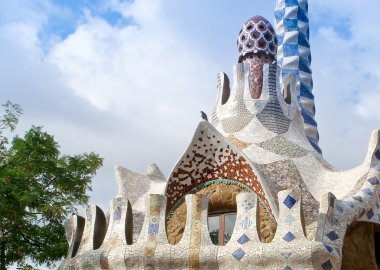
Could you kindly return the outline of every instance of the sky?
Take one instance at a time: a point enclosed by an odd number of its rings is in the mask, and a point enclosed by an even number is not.
[[[237,61],[236,38],[243,23],[252,16],[261,15],[273,22],[275,1],[261,0],[129,0],[0,0],[0,104],[8,100],[21,105],[25,112],[15,133],[21,135],[32,125],[43,126],[45,130],[54,135],[64,154],[75,154],[94,151],[104,158],[104,164],[93,181],[90,202],[98,205],[107,211],[109,201],[117,194],[113,168],[116,164],[143,174],[150,163],[156,163],[167,177],[186,148],[200,119],[200,109],[210,114],[216,100],[216,74],[222,71],[231,76],[233,66]],[[371,131],[380,128],[380,52],[378,48],[380,36],[377,26],[379,0],[319,0],[309,2],[313,78],[317,120],[320,134],[320,143],[325,159],[338,168],[346,169],[359,165],[365,156]]]

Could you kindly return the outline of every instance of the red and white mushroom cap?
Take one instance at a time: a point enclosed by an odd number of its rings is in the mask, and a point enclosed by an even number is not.
[[[254,16],[247,21],[243,26],[239,33],[237,42],[238,50],[239,62],[242,62],[242,58],[248,54],[255,54],[262,53],[273,56],[273,60],[276,59],[277,45],[277,37],[274,29],[270,22],[266,19],[260,16]]]

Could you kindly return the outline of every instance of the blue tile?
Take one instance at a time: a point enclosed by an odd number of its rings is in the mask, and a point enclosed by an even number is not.
[[[149,224],[148,230],[148,234],[156,234],[158,233],[159,225],[157,224]]]
[[[323,243],[325,244],[323,244],[327,251],[330,253],[334,250],[333,249],[330,245]]]
[[[318,145],[318,141],[311,137],[307,136],[308,139],[310,143],[318,153],[322,154],[322,151]]]
[[[336,231],[331,231],[327,234],[325,235],[332,241],[334,241],[340,238],[339,237],[335,232]]]
[[[299,32],[298,37],[298,45],[299,45],[303,47],[308,48],[310,49],[310,45],[309,40],[305,34],[301,32]],[[310,53],[309,56],[311,55]]]
[[[312,115],[310,115],[310,112],[309,112],[304,109],[302,109],[302,115],[304,119],[304,121],[305,123],[313,126],[317,126],[317,124],[315,120],[314,120]]]
[[[354,198],[355,200],[360,202],[363,203],[363,200],[361,196],[353,196],[353,200]]]
[[[283,204],[287,206],[290,209],[294,206],[297,201],[292,197],[289,195],[288,195],[283,202]]]
[[[344,201],[345,204],[351,208],[354,208],[355,207],[352,201]]]
[[[335,205],[335,210],[336,208],[338,212],[339,211],[341,213],[345,212],[344,211],[344,207],[338,204]]]
[[[307,13],[307,11],[301,8],[298,8],[297,19],[303,22],[308,23],[309,23],[309,20],[306,13]]]
[[[373,191],[371,189],[367,188],[365,189],[363,189],[362,192],[367,195],[370,196],[374,195],[373,194]]]
[[[374,215],[373,210],[371,209],[367,212],[367,217],[369,221]]]
[[[301,82],[300,91],[301,96],[311,99],[314,99],[314,96],[311,91],[309,86]]]
[[[294,240],[296,237],[290,232],[289,232],[285,235],[284,235],[282,239],[286,241],[286,242],[290,242]]]
[[[380,183],[377,177],[373,177],[367,180],[371,185],[379,185]]]
[[[285,68],[281,70],[283,77],[287,76],[288,74],[292,74],[299,75],[299,71],[300,70],[296,69]]]
[[[246,217],[241,221],[241,225],[243,229],[246,229],[251,226],[252,222],[248,217]]]
[[[304,5],[303,9],[306,11],[304,12],[308,12],[309,8],[308,9],[309,6],[307,1]]]
[[[287,43],[283,44],[283,52],[285,57],[294,56],[299,56],[298,45],[299,44],[285,44]]]
[[[298,0],[285,0],[285,6],[287,7],[298,6]]]
[[[309,64],[305,59],[301,58],[299,60],[299,70],[304,72],[307,73],[311,74],[311,70]]]
[[[333,268],[330,260],[327,261],[321,265],[323,270],[331,270]]]
[[[281,44],[283,44],[284,36],[284,34],[279,34],[277,37],[279,46]]]
[[[238,243],[243,245],[244,244],[250,241],[250,238],[245,234],[243,234],[237,241]]]
[[[239,249],[233,252],[232,255],[235,259],[239,261],[244,257],[245,253],[240,247]]]
[[[293,254],[290,252],[281,252],[281,255],[286,258],[288,258]]]
[[[298,20],[296,19],[285,19],[283,20],[284,24],[284,27],[286,32],[293,31],[294,31],[298,30]]]
[[[121,212],[120,211],[116,211],[115,213],[114,211],[114,221],[120,220],[121,218]]]
[[[274,13],[276,21],[278,22],[282,20],[285,14],[285,9],[283,9],[275,11],[275,15]]]

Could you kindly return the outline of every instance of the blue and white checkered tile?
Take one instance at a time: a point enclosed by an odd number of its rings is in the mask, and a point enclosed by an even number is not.
[[[300,104],[302,108],[305,125],[305,132],[311,144],[321,154],[321,150],[318,145],[319,137],[315,115],[314,97],[312,94],[312,74],[310,66],[311,60],[309,37],[308,0],[277,0],[275,12],[276,28],[276,32],[278,36],[278,40],[277,61],[282,70],[282,81],[284,81],[286,76],[290,73],[294,73],[299,77],[302,87],[300,94]]]
[[[313,269],[341,269],[341,251],[340,247],[338,247],[332,244],[326,243],[322,243],[314,241],[312,245],[314,246],[313,249],[316,253],[317,254],[322,254],[319,256],[315,256],[313,259]]]
[[[257,229],[258,199],[257,195],[254,193],[241,193],[236,196],[237,210],[236,223],[230,239],[227,244],[221,247],[218,247],[218,261],[224,261],[224,259],[231,269],[242,269],[248,259],[252,260],[252,258],[259,258],[261,252],[259,248],[251,248],[256,245],[260,245],[260,241]]]
[[[255,242],[259,242],[259,237],[257,233],[257,224],[256,217],[258,209],[257,206],[258,202],[257,195],[253,193],[242,193],[238,194],[236,198],[238,207],[236,223],[240,226],[236,226],[230,239],[235,239],[235,241],[230,241],[227,245],[230,243],[233,244],[234,242],[240,245],[246,244],[251,241]],[[249,207],[248,209],[246,208],[247,204]]]
[[[328,193],[323,195],[320,207],[320,216],[325,218],[318,219],[318,226],[316,236],[316,240],[325,244],[325,248],[328,246],[335,246],[341,248],[343,243],[343,240],[346,229],[346,224],[344,215],[345,211],[345,207],[342,207],[343,203],[336,198],[332,193]],[[338,207],[340,210],[339,212]]]
[[[361,216],[360,216],[359,220],[369,222],[380,223],[380,211],[379,192],[378,177],[374,176],[369,178],[358,194],[361,194],[362,202],[364,211],[360,212]],[[354,196],[355,198],[360,196]]]
[[[278,192],[279,206],[279,213],[278,226],[275,237],[275,240],[282,240],[288,243],[290,243],[296,240],[306,240],[303,229],[301,219],[301,189],[297,188],[293,190],[286,190]]]

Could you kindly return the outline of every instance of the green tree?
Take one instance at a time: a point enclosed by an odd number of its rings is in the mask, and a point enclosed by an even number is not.
[[[22,113],[22,109],[18,104],[14,104],[9,101],[8,100],[5,104],[1,106],[4,107],[5,112],[3,116],[0,116],[0,156],[0,160],[4,158],[2,155],[8,142],[8,138],[3,135],[3,132],[7,130],[14,131],[15,128],[18,122],[19,117]]]
[[[41,127],[31,127],[22,138],[16,136],[11,142],[4,134],[7,130],[13,130],[17,124],[19,116],[22,112],[18,105],[8,102],[4,105],[5,113],[0,120],[0,235],[0,270],[4,270],[7,266],[16,262],[22,266],[27,257],[38,264],[46,263],[51,266],[65,255],[68,248],[63,224],[70,213],[76,213],[76,206],[87,204],[89,198],[85,191],[91,190],[91,179],[96,174],[96,170],[102,166],[102,158],[93,153],[87,153],[71,156],[60,154],[59,147],[53,136],[43,131]]]

